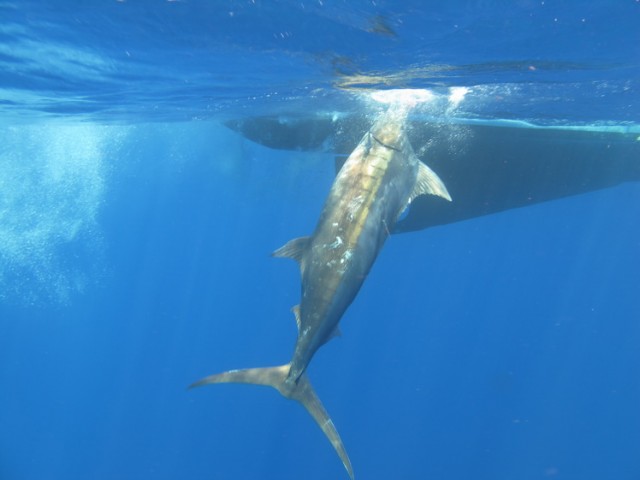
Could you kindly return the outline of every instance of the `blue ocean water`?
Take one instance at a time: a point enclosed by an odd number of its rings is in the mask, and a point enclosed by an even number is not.
[[[288,240],[312,232],[335,173],[332,145],[311,151],[267,148],[223,126],[226,120],[265,116],[324,118],[378,113],[368,95],[374,88],[428,89],[435,97],[419,114],[433,120],[639,131],[640,117],[640,4],[637,0],[579,1],[276,1],[0,2],[0,480],[135,479],[348,479],[332,448],[306,412],[271,389],[231,385],[186,390],[190,382],[227,369],[281,364],[289,361],[296,335],[291,307],[300,301],[300,280],[296,263],[268,256]],[[308,373],[342,437],[358,479],[640,479],[640,268],[639,183],[635,180],[614,187],[390,237],[341,325],[342,336],[321,348]],[[468,139],[460,134],[452,144],[463,150]]]

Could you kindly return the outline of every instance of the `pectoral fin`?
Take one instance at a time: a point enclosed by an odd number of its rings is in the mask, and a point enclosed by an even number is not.
[[[434,172],[425,164],[418,160],[419,169],[415,186],[410,198],[410,201],[420,195],[432,195],[439,196],[449,201],[453,200],[452,199],[445,185],[435,172]]]

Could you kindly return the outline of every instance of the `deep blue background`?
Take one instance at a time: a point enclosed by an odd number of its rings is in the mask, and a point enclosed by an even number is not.
[[[393,46],[407,68],[414,47],[420,61],[455,63],[460,68],[444,79],[417,79],[418,87],[443,82],[477,86],[466,115],[580,122],[638,122],[637,59],[637,2],[568,3],[563,7],[521,1],[510,11],[502,2],[458,2],[440,10],[380,3],[399,39],[368,33],[376,13],[371,4],[311,6],[311,18],[294,1],[253,11],[248,3],[229,2],[245,23],[214,28],[202,18],[215,7],[194,6],[180,17],[165,3],[114,12],[127,4],[55,10],[30,2],[21,7],[1,6],[4,46],[0,148],[0,480],[149,479],[307,479],[348,478],[334,452],[306,412],[268,388],[228,386],[187,391],[186,386],[202,376],[232,368],[282,364],[289,359],[295,339],[295,323],[289,308],[299,302],[299,275],[295,262],[270,258],[269,253],[292,238],[311,233],[333,178],[333,155],[269,150],[242,139],[215,122],[218,104],[229,115],[318,107],[330,110],[353,104],[332,90],[330,69],[314,31],[283,46],[267,27],[270,18],[280,26],[319,25],[330,29],[328,55],[351,53],[362,67],[397,68],[374,42]],[[341,434],[359,479],[640,479],[640,275],[639,185],[625,186],[390,238],[341,326],[343,336],[322,348],[310,366],[310,377]],[[541,79],[522,81],[533,59],[544,66]],[[125,47],[145,59],[122,71]],[[420,14],[442,27],[425,33],[419,26]],[[517,43],[504,42],[516,31],[522,36]],[[20,44],[29,55],[12,54]],[[584,33],[582,18],[595,27]]]

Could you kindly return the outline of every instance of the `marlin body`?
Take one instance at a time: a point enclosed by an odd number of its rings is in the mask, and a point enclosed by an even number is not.
[[[345,449],[334,425],[312,387],[305,372],[316,351],[338,333],[338,324],[343,314],[354,299],[398,217],[415,197],[425,194],[437,195],[451,201],[445,186],[434,172],[418,160],[407,138],[405,130],[407,111],[384,114],[365,135],[340,170],[330,191],[314,233],[310,236],[293,239],[275,252],[273,256],[294,258],[300,266],[302,281],[302,296],[300,304],[293,308],[298,328],[298,335],[292,359],[288,364],[282,366],[231,371],[207,377],[191,386],[219,383],[248,383],[272,386],[284,396],[299,401],[314,418],[332,444],[352,480],[353,471]]]

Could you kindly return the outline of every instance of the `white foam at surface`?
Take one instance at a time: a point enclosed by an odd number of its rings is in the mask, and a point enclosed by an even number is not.
[[[399,107],[401,106],[410,108],[419,104],[431,101],[435,96],[430,90],[422,89],[391,89],[389,90],[378,90],[370,93],[370,98],[376,102]]]
[[[458,107],[459,105],[464,99],[469,92],[469,88],[465,87],[451,87],[449,90],[449,94],[448,98],[450,106],[450,108],[454,109]]]
[[[456,114],[460,105],[464,102],[468,95],[472,93],[472,89],[467,87],[450,87],[446,92],[437,92],[426,89],[394,89],[359,92],[368,108],[375,109],[385,108],[388,113],[396,115],[400,118],[409,114],[416,115],[431,115],[449,118]]]

